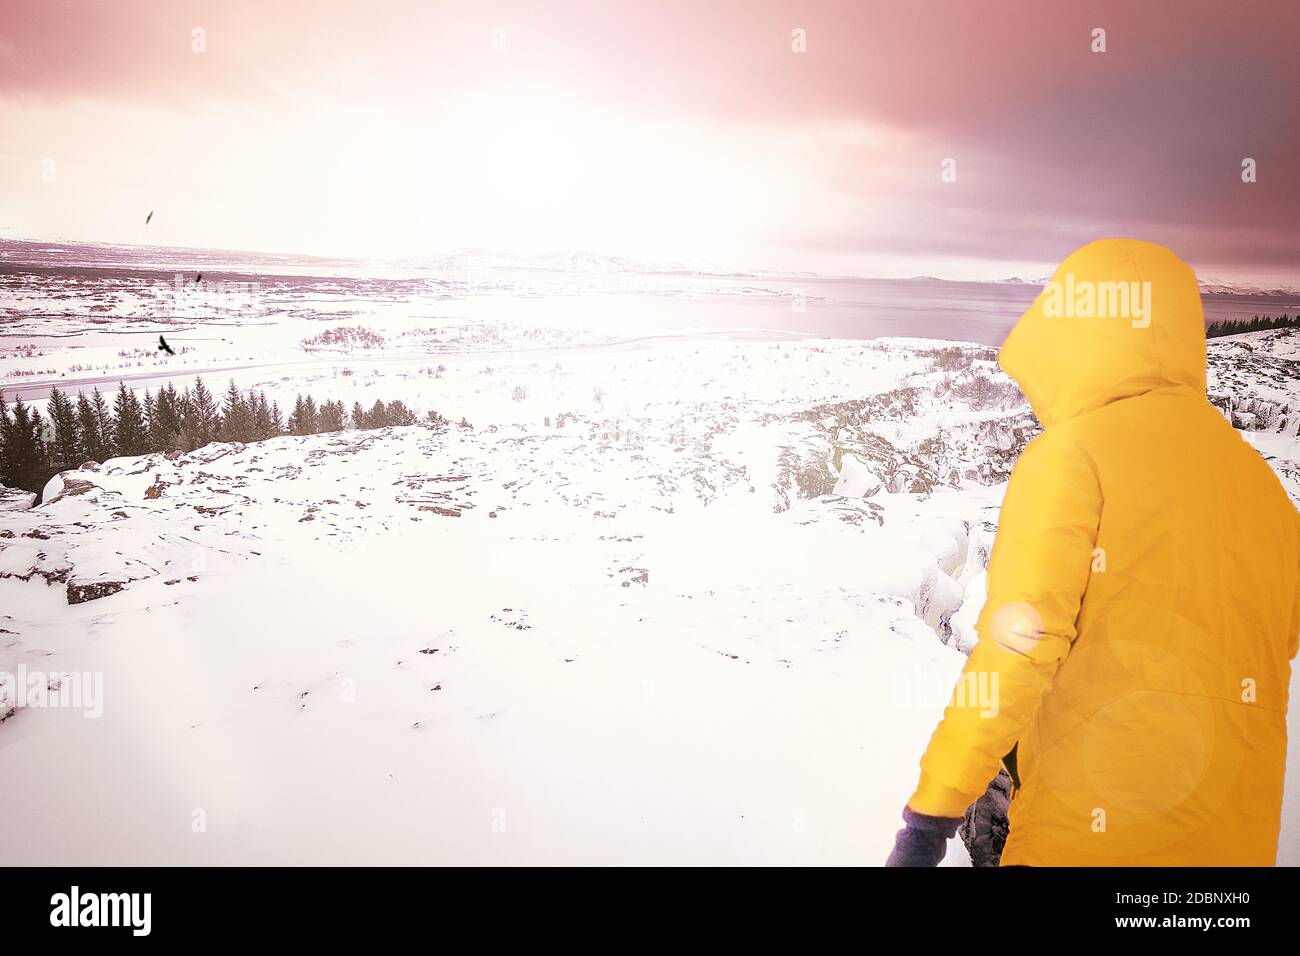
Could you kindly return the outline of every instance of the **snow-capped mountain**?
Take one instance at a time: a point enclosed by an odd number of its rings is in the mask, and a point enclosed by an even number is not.
[[[1210,276],[1201,276],[1198,281],[1202,294],[1269,297],[1274,298],[1300,297],[1300,290],[1294,287],[1278,287],[1266,289],[1261,287],[1229,282]]]

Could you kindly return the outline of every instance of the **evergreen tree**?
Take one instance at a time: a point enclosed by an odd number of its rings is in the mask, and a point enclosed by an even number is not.
[[[269,438],[278,437],[283,434],[284,428],[278,407],[273,403],[269,403],[264,392],[259,392],[258,399],[258,416],[263,438]]]
[[[270,409],[266,402],[264,393],[255,393],[250,389],[247,398],[247,404],[250,410],[251,422],[250,428],[255,440],[260,441],[272,437],[271,432]]]
[[[307,435],[315,433],[317,429],[317,421],[318,413],[314,402],[310,396],[297,395],[294,408],[289,419],[288,428],[291,435]]]
[[[119,382],[119,387],[114,406],[115,425],[114,430],[114,442],[117,454],[127,456],[146,454],[149,450],[143,410],[133,391],[128,389],[123,382]]]
[[[90,460],[94,457],[94,450],[98,443],[97,438],[97,428],[92,407],[83,392],[79,392],[74,407],[78,422],[79,454],[83,461]]]
[[[11,421],[8,404],[2,392],[0,392],[0,485],[9,485],[8,478],[10,474],[10,468],[8,454],[8,446]]]
[[[89,400],[84,393],[79,393],[76,404],[76,409],[79,437],[79,458],[101,462],[111,456],[105,434],[102,430],[102,423],[108,416],[107,408],[97,409],[96,404]],[[99,405],[103,405],[103,400],[96,389],[95,394],[98,398]]]
[[[233,380],[231,378],[222,407],[222,417],[221,440],[231,442],[249,442],[255,440],[252,411],[242,395],[238,391]]]
[[[318,432],[332,432],[341,430],[346,412],[341,401],[326,401],[320,407],[318,417]]]
[[[301,430],[304,413],[304,404],[301,394],[297,394],[293,410],[290,414],[287,425],[289,433],[295,435],[304,434]]]
[[[416,421],[416,416],[411,410],[407,408],[401,400],[394,400],[387,406],[385,424],[392,426],[406,426],[413,425]]]
[[[1282,328],[1300,326],[1300,312],[1294,318],[1284,313],[1276,317],[1254,315],[1251,319],[1227,319],[1209,323],[1206,330],[1207,338]]]
[[[49,455],[49,442],[52,432],[38,408],[32,407],[29,413],[31,421],[32,432],[35,440],[35,452],[33,468],[32,483],[29,489],[39,494],[43,489],[45,484],[54,473],[51,469]]]
[[[326,400],[318,407],[312,395],[298,395],[287,428],[277,403],[268,401],[266,393],[251,389],[241,394],[231,381],[220,405],[197,377],[192,388],[179,392],[170,382],[154,394],[146,390],[142,401],[120,381],[112,409],[96,387],[89,397],[79,391],[75,403],[56,386],[49,396],[49,436],[45,435],[46,423],[35,409],[22,405],[22,420],[16,424],[8,404],[0,393],[0,473],[31,485],[42,484],[48,474],[76,467],[84,460],[102,461],[115,455],[136,455],[175,450],[188,452],[217,440],[255,442],[285,434],[306,435],[348,428],[371,429],[416,423],[416,414],[399,399],[386,404],[378,398],[368,412],[356,401],[349,416],[342,401]],[[435,415],[430,421],[443,421]]]
[[[41,437],[44,423],[38,410],[27,406],[19,397],[13,405],[11,414],[6,414],[1,424],[0,447],[4,452],[0,457],[0,484],[39,493],[49,475],[49,466],[44,443]]]
[[[149,390],[146,388],[142,405],[144,421],[146,446],[149,452],[158,452],[160,448],[155,441],[155,426],[157,414],[155,402]]]
[[[161,452],[170,451],[177,446],[177,437],[181,430],[181,397],[170,381],[165,387],[160,389],[154,403],[154,413],[149,425],[151,450]]]
[[[50,390],[48,409],[53,429],[53,441],[50,450],[50,467],[56,471],[75,469],[83,461],[77,412],[70,398],[56,386]]]
[[[116,455],[114,439],[116,429],[112,413],[106,400],[97,387],[92,390],[91,403],[99,437],[101,456],[95,460],[102,462]]]
[[[182,439],[183,449],[188,452],[208,444],[215,440],[220,422],[216,403],[211,393],[202,382],[201,377],[196,377],[193,389],[187,389],[182,397]]]

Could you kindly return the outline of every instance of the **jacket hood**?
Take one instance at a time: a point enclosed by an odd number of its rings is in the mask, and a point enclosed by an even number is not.
[[[1105,239],[1090,243],[1070,255],[1010,332],[999,353],[999,366],[1020,385],[1044,427],[1101,407],[1116,400],[1170,385],[1185,385],[1204,397],[1206,390],[1206,342],[1202,304],[1194,272],[1172,252],[1158,245],[1132,239]]]

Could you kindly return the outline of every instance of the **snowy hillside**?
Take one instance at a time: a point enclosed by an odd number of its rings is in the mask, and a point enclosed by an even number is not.
[[[887,854],[922,751],[969,646],[1006,475],[1038,426],[986,347],[916,339],[760,341],[684,337],[623,348],[456,358],[435,378],[375,368],[386,392],[465,424],[349,431],[114,460],[54,478],[34,509],[19,495],[0,501],[0,565],[0,671],[102,673],[102,717],[0,702],[6,773],[0,815],[10,822],[7,863],[880,863]],[[1211,343],[1212,396],[1261,449],[1300,502],[1296,334],[1270,331]],[[1300,863],[1300,762],[1292,750],[1282,862]],[[291,395],[303,378],[271,383]]]

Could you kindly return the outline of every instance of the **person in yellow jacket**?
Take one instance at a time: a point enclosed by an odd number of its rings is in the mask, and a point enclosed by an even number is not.
[[[920,764],[921,774],[887,865],[936,865],[966,810],[1012,756],[1016,779],[1001,865],[1275,865],[1286,754],[1287,689],[1300,631],[1300,517],[1269,466],[1206,399],[1206,339],[1198,286],[1193,271],[1168,249],[1147,242],[1109,238],[1091,243],[1068,257],[1001,346],[999,365],[1020,385],[1045,429],[1021,454],[1010,479],[988,568],[988,598],[977,620],[978,641]]]

